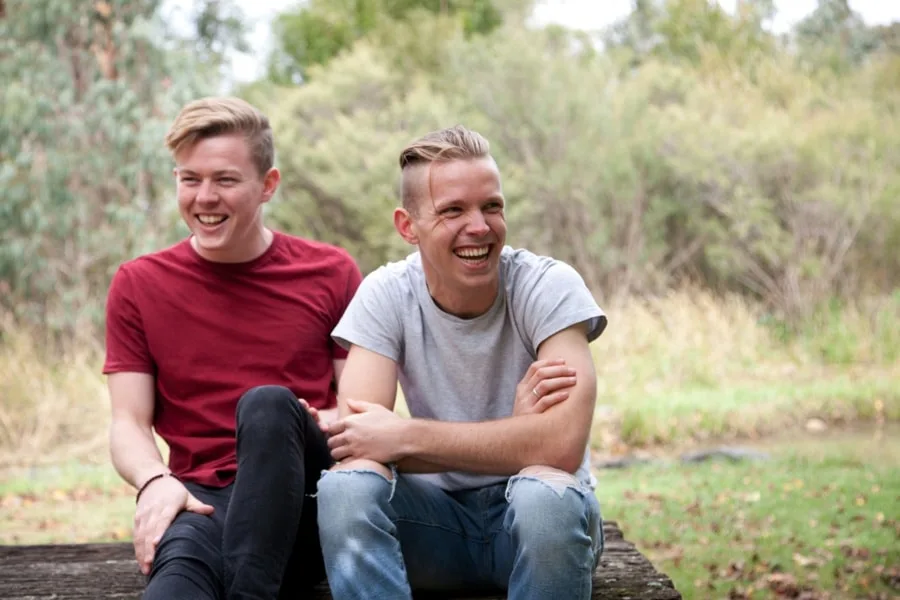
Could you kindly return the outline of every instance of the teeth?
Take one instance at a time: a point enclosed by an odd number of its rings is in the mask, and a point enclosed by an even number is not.
[[[485,257],[489,252],[489,247],[485,246],[486,247],[474,248],[464,248],[456,250],[456,254],[461,257],[466,258],[471,258],[476,259]]]
[[[218,224],[224,221],[226,217],[222,215],[197,215],[200,222],[207,225],[213,225]]]

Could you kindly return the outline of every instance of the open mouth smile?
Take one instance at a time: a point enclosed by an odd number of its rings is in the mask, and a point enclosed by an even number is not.
[[[201,214],[196,216],[197,219],[202,225],[214,227],[224,222],[228,217],[225,215],[217,215]]]
[[[468,264],[478,264],[486,261],[490,253],[491,245],[485,245],[483,246],[471,246],[454,249],[454,254]]]

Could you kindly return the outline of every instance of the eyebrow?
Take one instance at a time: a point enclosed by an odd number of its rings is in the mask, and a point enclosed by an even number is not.
[[[213,176],[228,174],[232,174],[241,175],[241,172],[236,169],[230,168],[228,169],[218,170],[213,172]],[[193,170],[181,167],[175,167],[180,174],[197,175],[197,173]]]
[[[433,205],[438,210],[460,204],[464,202],[462,199],[457,198],[453,198],[438,202],[434,202]],[[505,198],[501,195],[494,195],[482,200],[481,203],[496,202],[501,202],[505,203]]]

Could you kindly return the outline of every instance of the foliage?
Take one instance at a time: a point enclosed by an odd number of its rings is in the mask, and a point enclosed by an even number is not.
[[[774,12],[771,0],[743,0],[734,15],[705,0],[641,0],[631,15],[598,38],[556,26],[542,29],[527,25],[530,0],[385,0],[312,2],[280,18],[280,44],[301,43],[283,71],[236,91],[262,107],[273,120],[284,183],[269,213],[274,226],[348,247],[366,272],[411,250],[393,231],[390,214],[397,201],[397,154],[408,141],[432,129],[463,122],[488,136],[504,175],[511,243],[559,257],[578,268],[603,303],[636,295],[653,298],[686,281],[760,300],[788,333],[803,327],[830,302],[891,293],[900,277],[900,151],[900,64],[895,26],[866,27],[842,0],[828,0],[786,37],[774,36],[766,27]],[[186,37],[170,32],[155,0],[37,3],[6,1],[0,23],[0,75],[4,82],[0,107],[0,305],[21,318],[62,331],[101,321],[105,287],[120,260],[163,245],[182,232],[167,205],[170,160],[161,142],[168,123],[183,101],[222,90],[215,80],[228,46],[241,47],[238,12],[228,2],[198,2]]]
[[[170,162],[162,142],[169,121],[181,104],[211,87],[213,71],[193,61],[190,49],[195,42],[215,46],[214,14],[202,13],[200,36],[185,41],[169,33],[160,18],[158,0],[40,1],[11,0],[5,3],[0,23],[0,217],[0,306],[25,322],[45,324],[51,331],[65,333],[102,322],[102,299],[112,271],[121,260],[158,247],[168,239],[163,233],[170,223],[164,200],[170,185]]]
[[[412,250],[394,233],[391,212],[396,205],[397,191],[396,153],[386,152],[387,148],[399,148],[420,132],[437,128],[460,113],[449,102],[437,95],[424,78],[408,79],[378,59],[377,50],[362,43],[351,54],[335,59],[327,70],[313,69],[315,76],[309,84],[281,91],[274,107],[261,93],[251,96],[271,113],[283,178],[278,200],[274,204],[271,217],[273,223],[292,232],[338,244],[348,249],[367,273],[388,259]]]
[[[503,10],[511,1],[483,0],[311,0],[297,8],[278,15],[274,25],[276,48],[269,58],[269,79],[282,83],[306,81],[311,75],[310,68],[316,65],[323,66],[344,51],[349,50],[356,41],[372,36],[379,38],[386,46],[395,43],[393,36],[409,26],[415,28],[418,22],[427,20],[434,15],[450,18],[460,26],[466,35],[488,34],[503,21]],[[517,2],[516,6],[530,3]]]
[[[891,289],[900,274],[900,262],[884,243],[900,234],[896,199],[900,158],[892,141],[898,136],[897,95],[874,72],[891,73],[890,59],[880,59],[843,78],[824,80],[797,68],[780,53],[760,50],[750,68],[732,62],[729,46],[721,55],[704,49],[699,64],[647,56],[638,68],[597,51],[585,38],[561,30],[532,31],[505,25],[490,35],[469,40],[435,21],[435,34],[411,38],[409,56],[436,38],[444,41],[431,47],[437,72],[393,68],[395,55],[376,44],[360,44],[315,74],[309,84],[264,95],[277,123],[283,153],[289,203],[275,210],[279,224],[364,251],[358,256],[365,268],[398,257],[402,250],[390,228],[389,209],[396,202],[394,157],[406,141],[433,128],[462,121],[487,135],[503,170],[512,242],[570,261],[602,297],[660,293],[682,280],[699,280],[719,290],[740,290],[765,300],[778,317],[795,321],[836,293],[850,295],[872,288]]]

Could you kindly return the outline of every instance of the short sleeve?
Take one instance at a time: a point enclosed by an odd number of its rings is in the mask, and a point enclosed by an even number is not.
[[[340,321],[332,333],[333,340],[347,351],[353,344],[387,357],[398,362],[401,356],[402,325],[396,311],[400,304],[392,287],[391,274],[385,267],[381,267],[364,278]]]
[[[362,279],[362,274],[356,262],[348,255],[346,256],[343,282],[336,295],[338,304],[333,325],[337,325],[347,310],[361,283]],[[338,360],[345,359],[348,353],[347,349],[341,346],[332,338],[331,347],[332,355],[333,359]]]
[[[588,326],[588,343],[592,342],[600,336],[607,326],[607,317],[596,301],[579,273],[569,265],[560,261],[550,259],[549,265],[544,268],[523,269],[520,274],[521,280],[514,307],[521,327],[535,350],[549,337],[573,325],[586,322]]]
[[[103,370],[104,374],[119,372],[137,372],[155,374],[154,364],[150,354],[142,320],[135,296],[130,271],[123,265],[116,272],[111,282],[107,298],[106,311],[106,355]]]

